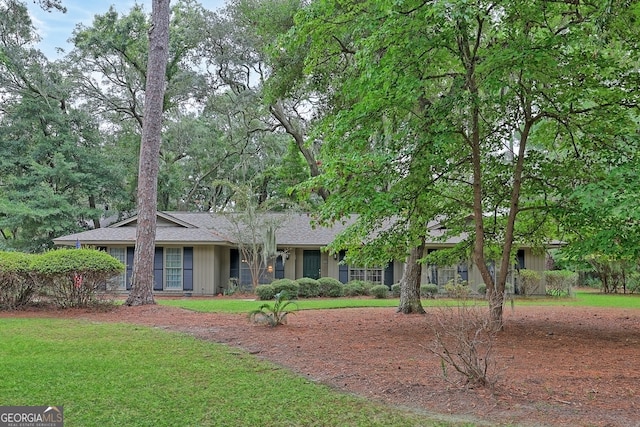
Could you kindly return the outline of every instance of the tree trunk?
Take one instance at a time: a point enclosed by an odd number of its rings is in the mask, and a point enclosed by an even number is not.
[[[152,0],[152,24],[149,33],[149,53],[145,97],[143,129],[140,152],[139,173],[137,198],[138,212],[135,249],[131,289],[126,305],[155,304],[153,293],[155,240],[157,207],[157,185],[162,124],[163,102],[165,90],[165,76],[168,53],[170,0]]]
[[[409,257],[407,260],[400,284],[400,300],[397,312],[405,314],[418,313],[423,314],[425,311],[421,304],[420,291],[422,268],[422,264],[418,261],[424,256],[425,244],[425,238],[423,237],[420,245],[411,249]]]
[[[96,209],[96,207],[95,196],[91,195],[89,197],[89,206],[92,210]],[[95,229],[101,228],[100,217],[97,216],[92,219],[93,223]]]

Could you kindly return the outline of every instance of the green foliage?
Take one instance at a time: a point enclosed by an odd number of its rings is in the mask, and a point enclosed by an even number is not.
[[[521,269],[518,274],[519,278],[519,289],[520,293],[524,296],[530,295],[536,292],[540,288],[542,276],[538,271],[526,269]]]
[[[108,280],[124,272],[124,265],[120,262],[105,252],[92,249],[62,249],[47,252],[34,257],[32,264],[33,272],[39,284],[39,290],[53,301],[58,307],[84,307],[97,303],[99,295],[110,291]]]
[[[553,270],[544,272],[544,280],[546,292],[549,295],[557,297],[560,296],[570,296],[573,287],[577,285],[578,274],[571,271],[565,270]]]
[[[322,277],[318,279],[319,287],[319,297],[330,297],[335,298],[343,296],[344,294],[343,284],[338,280],[334,278],[330,277]]]
[[[320,284],[317,279],[307,278],[301,278],[296,280],[299,287],[298,292],[298,296],[302,298],[307,298],[318,297],[320,292]]]
[[[351,280],[344,286],[348,286],[355,290],[358,295],[370,295],[370,290],[376,285],[372,282],[363,280]]]
[[[65,111],[51,106],[51,100],[29,96],[22,98],[20,103],[8,105],[0,121],[0,139],[7,142],[0,145],[0,173],[3,177],[3,190],[0,196],[0,228],[4,233],[2,244],[9,248],[32,252],[39,252],[52,247],[52,238],[60,235],[83,230],[89,220],[97,220],[104,211],[96,205],[114,199],[120,193],[121,181],[104,155],[94,119],[84,112],[71,109]],[[65,88],[51,88],[53,92]]]
[[[479,286],[478,284],[477,290],[478,294],[482,295],[486,295],[486,291],[487,287],[486,284],[480,284]]]
[[[597,277],[592,276],[588,274],[583,280],[581,285],[587,287],[597,289],[602,289],[603,284],[601,280]]]
[[[229,296],[234,295],[239,289],[238,278],[230,278],[227,287],[224,291],[224,295]]]
[[[485,270],[489,260],[511,261],[514,242],[541,245],[573,207],[569,196],[578,183],[587,182],[623,161],[627,155],[638,157],[637,116],[632,110],[638,105],[637,76],[638,51],[633,44],[638,28],[627,5],[608,9],[582,3],[577,6],[564,2],[502,2],[497,10],[484,4],[462,1],[420,3],[365,1],[358,3],[330,1],[312,2],[297,17],[296,25],[277,47],[292,53],[305,49],[303,82],[313,82],[318,93],[326,93],[330,109],[314,133],[322,143],[323,174],[302,185],[300,189],[331,188],[331,193],[319,216],[325,223],[346,219],[352,211],[363,214],[333,242],[331,249],[348,249],[349,257],[363,265],[380,265],[392,258],[400,259],[425,236],[425,226],[437,221],[447,228],[430,228],[430,237],[468,236],[459,245],[460,252],[472,253],[478,268]],[[638,235],[635,214],[627,224],[631,236]],[[607,196],[604,191],[583,199],[593,204]],[[637,168],[627,167],[626,179],[637,182]],[[637,248],[638,237],[625,240],[626,245]],[[639,199],[633,190],[626,201]],[[495,288],[505,286],[503,275]],[[616,219],[623,224],[624,211]]]
[[[280,279],[274,280],[271,284],[273,290],[276,295],[282,292],[286,292],[287,295],[291,298],[296,298],[298,295],[299,287],[298,283],[294,280],[283,278],[285,279]]]
[[[421,297],[433,298],[438,295],[439,291],[438,286],[435,284],[424,284],[420,286],[420,293]]]
[[[401,292],[401,285],[400,283],[396,283],[391,286],[391,293],[393,297],[399,297]]]
[[[343,296],[348,297],[361,296],[365,294],[365,292],[361,285],[357,284],[354,284],[348,283],[343,285]]]
[[[273,299],[276,293],[272,285],[260,285],[255,288],[255,293],[260,300],[269,300]]]
[[[452,280],[445,285],[445,291],[450,298],[461,299],[465,299],[469,297],[471,293],[471,289],[465,281],[459,281],[455,282]]]
[[[369,290],[369,294],[374,297],[379,299],[383,299],[388,297],[389,291],[389,287],[385,285],[375,285]]]
[[[275,302],[272,304],[267,303],[263,304],[256,310],[254,310],[249,313],[249,317],[252,322],[264,324],[273,327],[287,323],[287,316],[297,310],[297,305],[293,302],[289,300],[286,291],[281,291],[275,295]]]
[[[0,309],[4,310],[9,309],[17,309],[28,305],[32,300],[37,290],[31,269],[31,263],[33,256],[17,252],[0,252]]]
[[[362,296],[369,295],[372,288],[373,288],[374,284],[370,282],[361,280],[352,280],[343,286],[345,296]]]

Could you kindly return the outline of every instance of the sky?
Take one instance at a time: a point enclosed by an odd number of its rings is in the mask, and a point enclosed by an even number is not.
[[[57,48],[62,48],[68,53],[72,47],[67,41],[71,36],[73,30],[78,23],[82,23],[87,26],[91,25],[96,14],[104,14],[112,4],[120,14],[127,14],[136,3],[142,4],[146,12],[151,14],[151,0],[115,0],[105,1],[83,0],[62,0],[62,4],[67,8],[67,12],[63,13],[56,11],[48,12],[43,10],[31,0],[25,1],[30,12],[32,20],[42,40],[37,46],[51,61],[64,56],[57,52]],[[198,0],[207,9],[213,10],[224,6],[225,0]]]

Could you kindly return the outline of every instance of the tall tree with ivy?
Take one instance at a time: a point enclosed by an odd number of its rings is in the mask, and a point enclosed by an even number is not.
[[[470,255],[486,284],[491,319],[496,330],[501,328],[506,279],[518,244],[543,242],[549,213],[574,179],[565,178],[585,169],[575,169],[583,157],[595,158],[622,124],[631,120],[627,109],[637,107],[637,49],[623,37],[610,30],[636,26],[637,4],[624,1],[568,2],[479,1],[427,2],[409,0],[397,2],[364,1],[355,3],[325,0],[312,3],[298,17],[296,29],[289,34],[289,44],[309,46],[306,62],[307,78],[321,81],[332,75],[333,111],[316,131],[324,141],[322,161],[325,173],[307,185],[333,189],[323,209],[323,218],[332,222],[354,212],[360,214],[358,222],[334,244],[352,246],[354,259],[369,265],[391,259],[391,255],[418,248],[432,222],[437,221],[448,231],[439,237],[462,236],[462,241],[453,251]],[[369,235],[375,229],[387,230],[376,236]]]

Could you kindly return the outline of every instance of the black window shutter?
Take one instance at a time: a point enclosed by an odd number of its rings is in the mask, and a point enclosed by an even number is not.
[[[154,257],[154,285],[153,289],[156,291],[163,291],[163,247],[156,247]]]
[[[126,289],[129,290],[131,289],[131,279],[133,267],[134,255],[134,247],[127,247],[126,250]]]
[[[193,247],[185,247],[183,250],[183,290],[188,291],[193,291]]]
[[[345,264],[340,264],[339,267],[339,275],[338,279],[341,283],[346,284],[349,280],[349,266]],[[346,251],[340,251],[339,254],[339,261],[343,260],[346,254]]]
[[[393,285],[394,275],[394,263],[390,262],[387,266],[384,271],[384,284],[390,287],[391,286]]]

